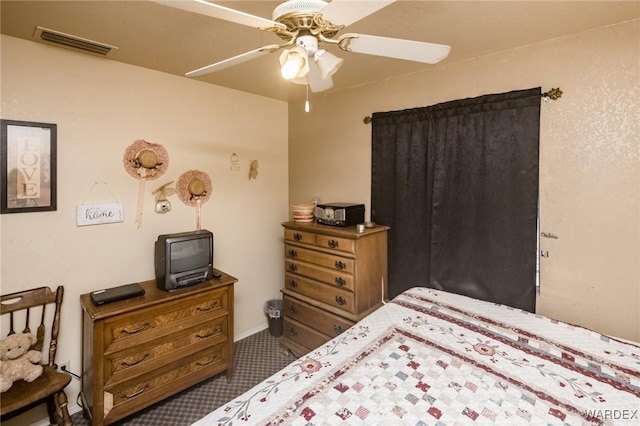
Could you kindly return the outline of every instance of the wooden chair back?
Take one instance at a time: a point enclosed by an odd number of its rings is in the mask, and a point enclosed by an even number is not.
[[[60,322],[60,312],[64,291],[62,286],[54,293],[47,286],[30,290],[1,296],[0,303],[0,312],[3,318],[8,314],[9,324],[8,336],[17,332],[36,334],[37,340],[32,349],[43,353],[43,358],[48,360],[47,365],[55,366],[55,360]],[[48,353],[43,352],[45,342],[45,334],[47,327],[46,321],[48,304],[54,307],[53,320],[50,332]],[[34,320],[36,327],[33,331]]]
[[[56,356],[60,326],[60,315],[64,292],[63,286],[59,286],[54,293],[49,287],[43,287],[22,291],[0,296],[0,314],[2,318],[3,330],[3,336],[18,333],[33,333],[36,337],[36,341],[31,348],[42,353],[44,369],[42,376],[32,382],[16,381],[10,389],[0,395],[0,402],[2,419],[10,418],[44,401],[47,402],[50,420],[54,424],[71,424],[67,406],[67,401],[64,389],[71,379],[69,374],[57,371]]]

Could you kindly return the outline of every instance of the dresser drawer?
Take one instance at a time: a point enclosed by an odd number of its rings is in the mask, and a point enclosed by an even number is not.
[[[295,260],[300,260],[318,265],[342,272],[353,274],[354,270],[355,260],[318,251],[311,250],[286,244],[285,247],[285,256],[290,259]]]
[[[285,260],[285,271],[309,278],[344,289],[350,290],[354,290],[354,279],[353,275],[322,267],[293,260]]]
[[[226,315],[188,327],[176,328],[172,333],[139,345],[130,349],[108,354],[105,354],[104,371],[104,380],[107,385],[115,382],[127,380],[129,377],[139,375],[150,369],[154,370],[161,366],[190,353],[194,353],[207,347],[216,345],[229,339],[227,335],[228,327],[228,319]]]
[[[319,247],[350,253],[355,253],[356,249],[356,244],[355,240],[351,239],[325,235],[320,234],[316,236],[316,245]]]
[[[283,336],[306,348],[313,349],[327,342],[331,338],[307,326],[290,319],[285,316],[283,323]]]
[[[318,308],[310,305],[304,302],[285,295],[283,302],[283,312],[286,318],[293,319],[314,329],[332,338],[340,334],[353,325],[354,323]]]
[[[293,241],[306,244],[315,245],[316,243],[316,234],[309,232],[302,231],[290,229],[285,229],[285,240],[289,241]]]
[[[329,286],[294,274],[285,273],[285,287],[288,289],[312,298],[319,301],[346,311],[355,313],[355,304],[354,295],[352,292]]]
[[[327,249],[348,253],[356,253],[356,243],[355,239],[319,234],[303,231],[285,228],[285,241],[289,241],[311,245]]]
[[[120,418],[136,411],[142,407],[171,395],[195,382],[202,380],[199,376],[211,376],[216,371],[222,371],[227,368],[229,360],[225,359],[228,352],[225,342],[191,355],[182,359],[180,363],[169,364],[164,368],[153,370],[144,375],[132,378],[127,381],[111,386],[107,385],[104,389],[104,404],[105,422],[110,424],[110,418]]]
[[[177,324],[181,324],[186,320],[197,320],[197,316],[222,316],[228,312],[228,298],[226,289],[220,289],[206,294],[202,294],[160,306],[137,313],[117,316],[104,321],[104,342],[105,352],[111,352],[120,350],[140,344],[140,342],[152,340],[168,332],[167,330],[172,328]]]

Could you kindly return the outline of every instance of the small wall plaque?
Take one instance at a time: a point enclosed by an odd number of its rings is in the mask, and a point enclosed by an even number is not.
[[[123,222],[123,207],[121,203],[107,203],[105,204],[83,204],[77,206],[77,226],[83,226],[103,224]]]

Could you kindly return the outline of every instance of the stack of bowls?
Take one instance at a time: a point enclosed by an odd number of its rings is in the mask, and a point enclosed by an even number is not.
[[[314,213],[315,205],[310,203],[298,203],[291,206],[293,218],[295,222],[304,223],[314,222]]]

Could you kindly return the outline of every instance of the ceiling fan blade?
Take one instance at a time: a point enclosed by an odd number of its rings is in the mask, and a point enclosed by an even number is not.
[[[333,0],[326,6],[320,12],[324,19],[334,24],[347,26],[360,20],[370,15],[396,1],[397,0]]]
[[[398,39],[376,36],[356,34],[345,34],[339,38],[339,44],[340,48],[346,51],[375,55],[425,63],[434,64],[442,60],[447,57],[452,47],[445,45],[429,43],[410,40]]]
[[[202,0],[151,0],[157,3],[184,10],[240,24],[259,29],[276,28],[286,29],[285,25],[271,20],[219,5]]]
[[[185,75],[189,77],[194,77],[218,71],[256,58],[276,51],[282,47],[278,45],[268,45],[262,47],[215,63],[186,73]]]

